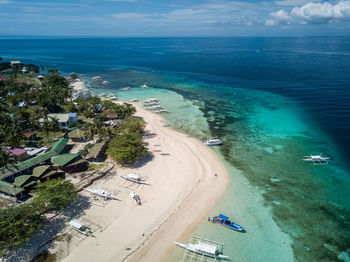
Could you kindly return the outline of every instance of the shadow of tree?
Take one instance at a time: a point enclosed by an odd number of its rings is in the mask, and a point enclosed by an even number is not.
[[[9,252],[3,255],[2,260],[4,262],[17,262],[32,261],[36,256],[54,246],[54,240],[59,234],[64,232],[66,225],[72,218],[77,217],[83,215],[85,210],[91,206],[91,204],[88,197],[78,195],[77,199],[68,205],[61,213],[61,215],[47,222],[35,233],[31,236],[28,242]]]
[[[134,168],[139,168],[145,165],[149,162],[153,160],[154,156],[151,152],[147,152],[147,155],[135,163],[131,164],[124,164],[125,167]]]

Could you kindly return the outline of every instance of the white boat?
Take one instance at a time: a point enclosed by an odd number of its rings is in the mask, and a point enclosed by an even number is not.
[[[95,76],[91,78],[91,80],[96,81],[101,81],[102,80],[101,76]]]
[[[131,90],[131,87],[127,87],[120,89],[123,91],[127,91]]]
[[[317,165],[328,164],[328,159],[331,159],[328,157],[323,157],[320,155],[311,155],[309,156],[305,156],[303,160],[304,161],[313,162],[314,165]]]
[[[152,110],[161,110],[164,108],[159,105],[154,105],[149,109]]]
[[[226,259],[230,257],[219,254],[219,251],[218,246],[211,244],[206,243],[199,241],[197,241],[194,243],[183,244],[178,242],[174,241],[175,244],[180,247],[189,251],[197,254],[206,256],[211,257],[217,259]]]
[[[166,111],[168,110],[162,109],[155,112],[158,114],[164,114],[165,112],[165,114],[170,112]]]
[[[138,102],[138,99],[134,98],[130,100],[128,101],[130,102]]]
[[[148,185],[147,184],[144,180],[142,180],[140,176],[136,174],[127,174],[126,176],[122,175],[121,177],[129,181],[140,184],[144,184]]]
[[[111,199],[118,200],[116,196],[115,196],[109,192],[104,190],[94,189],[89,189],[85,188],[84,190],[98,196],[102,197],[106,199]]]
[[[156,102],[144,102],[144,106],[146,107],[151,106],[158,106],[160,105]]]
[[[144,84],[140,87],[143,88],[150,88],[145,84]]]
[[[112,94],[108,96],[108,97],[112,99],[116,99],[118,97]]]
[[[130,197],[134,199],[136,201],[137,205],[141,205],[141,201],[140,198],[136,193],[132,192],[130,193]]]
[[[85,235],[92,235],[92,234],[91,230],[87,227],[81,222],[78,220],[71,220],[69,223],[70,226],[77,231]]]
[[[220,145],[223,144],[223,141],[217,138],[218,137],[214,137],[209,139],[204,143],[208,146]]]
[[[147,102],[159,102],[159,99],[155,98],[151,98],[147,100],[145,101]]]
[[[111,83],[108,81],[102,81],[102,84],[105,85],[109,85]]]

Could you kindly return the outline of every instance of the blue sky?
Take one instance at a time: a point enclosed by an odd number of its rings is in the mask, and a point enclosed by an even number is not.
[[[102,0],[98,1],[88,0],[33,0],[0,0],[0,35],[47,35],[70,36],[294,36],[317,35],[350,35],[350,0],[336,1],[283,0],[271,1],[248,0],[244,1],[203,0],[205,1],[185,0]]]

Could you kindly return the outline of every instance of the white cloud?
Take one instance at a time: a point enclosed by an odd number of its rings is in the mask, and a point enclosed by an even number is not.
[[[289,14],[286,10],[278,10],[280,11],[270,13],[268,18],[264,25],[272,26],[282,24],[291,24],[292,22],[304,24],[322,24],[339,21],[340,20],[350,20],[350,1],[341,1],[336,4],[332,4],[328,2],[320,3],[312,3],[314,2],[307,3],[299,7],[294,7]]]
[[[283,6],[294,6],[292,7],[304,5],[310,2],[310,0],[280,0],[282,1],[278,1],[274,2],[278,5]],[[313,0],[313,2],[321,2],[321,0]]]
[[[280,11],[270,13],[269,15],[269,19],[265,22],[265,25],[273,26],[279,24],[291,24],[292,19],[290,15],[284,10],[278,10]]]

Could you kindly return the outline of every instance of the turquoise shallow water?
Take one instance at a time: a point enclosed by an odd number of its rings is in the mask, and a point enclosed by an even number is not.
[[[97,74],[112,82],[108,88],[89,82],[95,93],[117,93],[122,99],[160,97],[163,104],[171,113],[165,116],[173,128],[183,127],[180,131],[188,133],[203,141],[209,136],[216,135],[225,140],[225,144],[214,149],[231,171],[231,190],[210,215],[223,212],[246,228],[247,234],[239,234],[211,224],[204,220],[194,234],[225,242],[225,252],[237,261],[289,261],[292,256],[289,246],[293,246],[293,255],[297,261],[349,261],[350,237],[350,175],[345,166],[350,167],[350,123],[349,119],[350,105],[350,43],[350,37],[290,38],[140,38],[136,39],[112,38],[89,39],[85,38],[0,39],[0,56],[7,60],[19,60],[40,65],[49,65],[67,73],[73,71],[86,74],[86,80]],[[300,160],[306,155],[321,153],[332,158],[329,166],[314,166]],[[120,92],[121,88],[128,86],[138,87],[145,83],[153,88],[147,90],[136,88],[129,92]],[[171,259],[176,259],[181,252],[177,251]]]
[[[346,169],[338,159],[337,152],[329,138],[324,135],[310,117],[297,102],[278,95],[267,92],[220,86],[209,88],[207,83],[167,74],[134,70],[115,69],[108,72],[102,72],[98,74],[113,83],[107,88],[92,82],[88,84],[95,93],[117,94],[122,101],[137,98],[142,101],[152,97],[160,98],[162,104],[170,113],[164,116],[173,128],[190,134],[203,141],[209,136],[216,135],[224,139],[225,145],[213,148],[221,157],[231,172],[231,188],[228,194],[209,215],[224,213],[247,229],[247,233],[243,234],[227,230],[204,220],[194,233],[203,237],[218,240],[225,243],[225,253],[239,261],[256,261],[257,253],[262,261],[293,261],[292,256],[298,261],[336,261],[338,256],[346,258],[349,245],[349,228],[348,219],[350,212],[348,203],[350,186]],[[317,166],[301,161],[304,155],[321,153],[331,157],[330,165]],[[182,250],[176,250],[169,260],[178,261],[182,254]],[[124,86],[132,86],[131,91],[120,91]],[[149,89],[138,88],[144,83],[150,85]],[[220,92],[215,92],[215,88],[220,88]],[[288,247],[292,245],[293,251]]]

